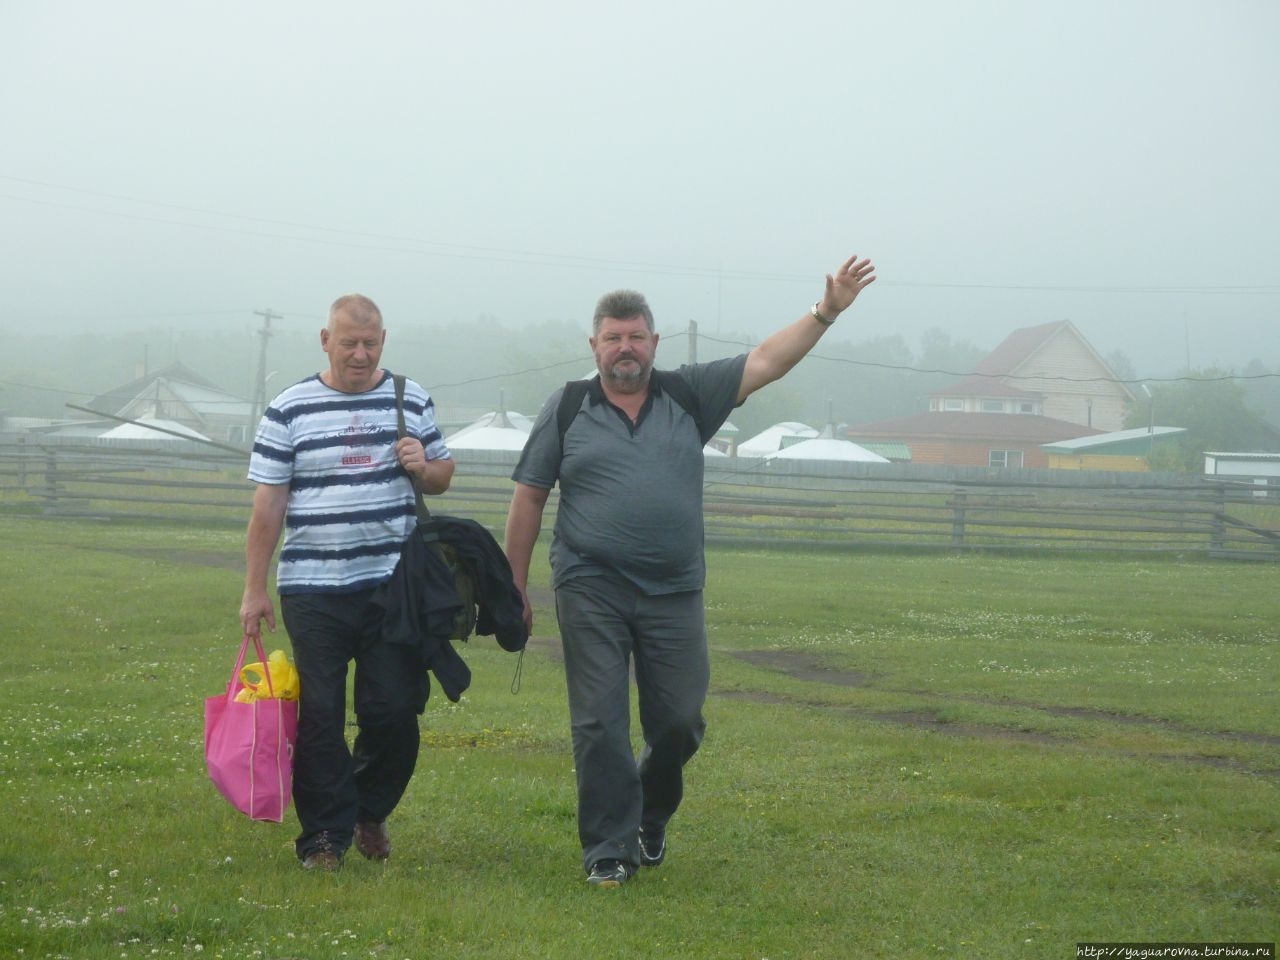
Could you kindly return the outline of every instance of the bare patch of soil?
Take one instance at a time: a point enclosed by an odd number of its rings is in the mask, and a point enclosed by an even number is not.
[[[834,670],[821,662],[819,658],[799,651],[777,650],[750,650],[746,651],[730,651],[732,656],[754,666],[778,672],[803,681],[854,687],[870,687],[873,679],[870,675],[855,671]]]
[[[833,711],[951,736],[1047,745],[1070,746],[1079,742],[1068,736],[983,724],[948,722],[927,711],[876,711],[759,691],[714,691],[716,696],[748,702],[797,705]],[[1234,742],[1280,745],[1280,737],[1249,732],[1204,730],[1161,718],[1124,714],[1093,708],[1056,706],[1019,701],[1009,701],[941,694],[918,690],[896,690],[878,687],[889,692],[902,693],[948,703],[964,702],[989,706],[1036,710],[1051,715],[1103,721],[1126,725],[1151,727]],[[849,687],[874,687],[874,678],[868,674],[831,668],[815,655],[805,651],[769,650],[765,651],[726,651],[729,655],[757,667],[778,672],[802,681]],[[1258,769],[1232,758],[1194,754],[1135,754],[1116,750],[1117,755],[1140,756],[1163,761],[1207,766],[1280,780],[1280,768]]]

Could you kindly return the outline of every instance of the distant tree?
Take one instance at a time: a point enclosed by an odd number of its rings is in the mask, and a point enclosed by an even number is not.
[[[949,332],[938,328],[931,328],[922,333],[920,351],[910,364],[913,369],[906,374],[902,388],[908,399],[902,416],[928,412],[928,397],[936,391],[973,373],[989,352],[965,340],[953,340]]]
[[[868,422],[909,413],[910,397],[905,387],[912,356],[904,340],[897,335],[854,343],[824,340],[796,373],[803,371],[805,376],[794,384],[802,389],[806,400],[801,419],[820,427],[829,421]]]
[[[1154,418],[1155,425],[1183,427],[1187,432],[1180,437],[1176,446],[1177,452],[1164,467],[1190,473],[1199,473],[1203,468],[1203,454],[1209,450],[1232,451],[1280,451],[1280,435],[1247,403],[1245,387],[1228,373],[1216,368],[1191,373],[1194,379],[1151,386],[1151,400],[1143,396],[1130,414],[1125,425],[1131,428],[1148,426]]]
[[[1258,360],[1253,360],[1244,368],[1243,373],[1248,379],[1241,380],[1248,402],[1271,427],[1280,429],[1280,369],[1269,366]]]
[[[789,376],[758,391],[743,406],[736,408],[730,413],[729,422],[739,430],[738,442],[747,440],[773,425],[785,421],[800,421],[816,428],[822,428],[822,422],[804,413],[807,407],[803,393],[797,388],[797,381],[792,380],[800,371],[794,371]]]
[[[978,347],[966,340],[953,340],[947,331],[937,328],[930,328],[921,335],[921,349],[914,365],[922,370],[935,370],[944,372],[933,376],[944,377],[947,382],[972,372],[990,351]]]
[[[1138,380],[1136,369],[1132,360],[1123,351],[1115,350],[1108,354],[1104,359],[1119,380],[1132,382]]]

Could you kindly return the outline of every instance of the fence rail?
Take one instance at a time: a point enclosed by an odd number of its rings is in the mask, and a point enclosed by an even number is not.
[[[1256,486],[1253,478],[1207,478],[1176,475],[761,461],[744,459],[708,460],[704,490],[706,533],[709,543],[839,550],[875,548],[950,550],[1011,550],[1173,553],[1213,558],[1280,561],[1280,488]],[[138,518],[246,524],[253,487],[244,477],[247,457],[187,443],[143,442],[134,447],[25,441],[0,441],[0,509],[63,518]],[[515,454],[458,451],[459,468],[449,494],[438,503],[446,513],[474,518],[497,532],[503,525],[512,487],[509,477]],[[558,501],[553,494],[548,503],[547,528]]]

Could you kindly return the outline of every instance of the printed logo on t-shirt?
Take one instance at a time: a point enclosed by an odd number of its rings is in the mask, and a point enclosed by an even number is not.
[[[353,416],[350,423],[344,432],[345,441],[341,458],[341,466],[351,468],[361,468],[373,466],[373,456],[371,446],[374,442],[373,438],[379,430],[376,423],[364,420],[359,414]]]

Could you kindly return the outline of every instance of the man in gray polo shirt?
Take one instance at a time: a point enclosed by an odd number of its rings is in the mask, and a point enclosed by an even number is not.
[[[638,292],[622,290],[605,295],[597,305],[590,342],[598,369],[561,434],[561,389],[551,396],[540,414],[513,474],[516,485],[506,525],[505,545],[515,581],[525,595],[525,624],[532,630],[532,613],[527,594],[529,564],[550,490],[559,482],[560,498],[550,555],[567,682],[578,791],[578,827],[588,882],[600,887],[619,887],[642,866],[658,867],[666,855],[666,826],[683,797],[682,767],[699,747],[705,728],[702,710],[710,679],[702,593],[705,577],[702,506],[703,446],[739,403],[795,366],[875,276],[871,262],[854,256],[827,277],[823,296],[798,320],[773,334],[745,355],[653,374],[658,339],[649,305]],[[630,748],[628,672],[633,657],[644,746],[637,759]]]

